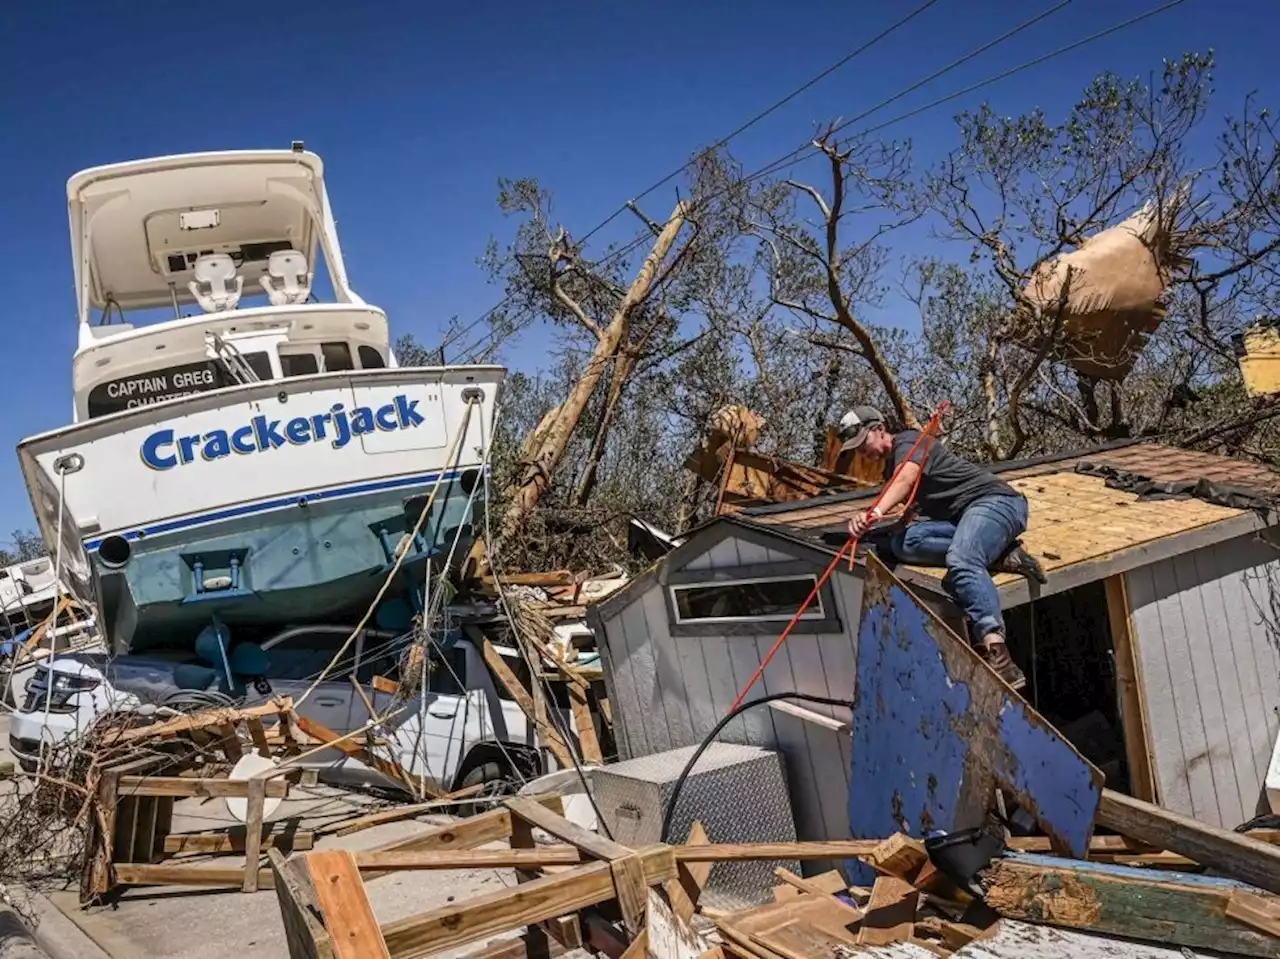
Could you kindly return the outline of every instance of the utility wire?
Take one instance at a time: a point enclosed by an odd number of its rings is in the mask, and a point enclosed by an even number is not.
[[[928,0],[803,84],[745,122],[702,152],[719,149],[744,132],[824,79],[933,6],[939,0]],[[580,245],[628,209],[637,201],[647,196],[677,177],[695,162],[691,160],[681,165],[622,205],[599,224],[577,241]],[[1071,0],[1063,0],[1064,5]]]
[[[807,81],[744,122],[707,149],[714,150],[724,146],[741,134],[826,78],[936,4],[940,0],[927,0],[883,30]],[[578,240],[580,246],[626,211],[637,201],[651,194],[677,177],[696,162],[691,158],[620,206]],[[457,340],[509,303],[514,297],[509,294],[451,337]]]
[[[1163,13],[1182,4],[1186,0],[1172,0],[1166,3],[968,86],[859,132],[864,135],[875,132],[1013,76]],[[1026,29],[1060,9],[1070,0],[1064,1],[1020,24],[994,39],[855,117],[834,127],[831,132],[839,132],[911,92],[953,70],[986,51]],[[811,143],[807,143],[745,176],[740,182],[750,182],[794,165],[817,151]],[[594,266],[601,267],[630,252],[651,234],[645,229],[634,240],[598,261]],[[467,326],[467,331],[494,314],[513,299],[514,295],[509,294]],[[725,194],[727,190],[723,189],[697,201],[703,205]],[[602,227],[603,223],[584,235],[584,240]],[[618,210],[609,219],[617,217]]]

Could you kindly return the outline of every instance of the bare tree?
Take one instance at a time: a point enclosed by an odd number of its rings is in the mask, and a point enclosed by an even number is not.
[[[790,179],[759,190],[746,228],[761,241],[769,255],[766,267],[771,302],[801,322],[801,335],[813,346],[842,352],[863,360],[874,374],[896,414],[905,425],[916,427],[920,424],[873,327],[858,317],[864,306],[875,303],[883,292],[880,280],[887,253],[884,243],[887,234],[920,216],[909,197],[910,150],[903,145],[864,140],[838,141],[832,125],[812,143],[825,159],[831,182],[826,190]],[[851,221],[862,227],[851,241],[843,233]],[[815,215],[812,219],[800,212],[806,205]]]

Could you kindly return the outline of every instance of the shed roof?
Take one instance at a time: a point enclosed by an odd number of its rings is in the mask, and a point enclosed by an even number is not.
[[[1135,493],[1108,487],[1104,478],[1075,472],[1078,463],[1090,462],[1164,482],[1206,479],[1272,497],[1280,496],[1280,474],[1257,465],[1212,454],[1143,442],[1094,449],[1061,456],[999,465],[992,469],[1028,498],[1030,520],[1022,541],[1043,566],[1051,581],[1033,595],[1046,595],[1261,528],[1272,522],[1248,510],[1217,505],[1200,499],[1145,500]],[[849,519],[866,507],[877,491],[872,490],[742,511],[740,521],[831,548],[843,541],[842,530]],[[1033,596],[1024,578],[1003,574],[995,579],[1006,605],[1015,605]],[[929,587],[940,586],[942,569],[909,567],[902,570],[912,580]]]

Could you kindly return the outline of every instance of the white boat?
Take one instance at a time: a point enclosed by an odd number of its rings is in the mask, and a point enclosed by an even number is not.
[[[483,497],[483,478],[503,369],[490,366],[400,368],[392,352],[386,313],[357,296],[348,281],[319,157],[298,147],[292,150],[220,152],[156,158],[89,169],[68,180],[68,196],[80,338],[73,362],[73,424],[22,441],[17,450],[41,531],[73,592],[99,609],[99,627],[114,653],[189,643],[215,620],[246,640],[292,624],[354,622],[365,612],[404,548],[401,571],[369,626],[406,629],[421,595],[425,559],[466,555]],[[430,501],[416,538],[407,539]]]

